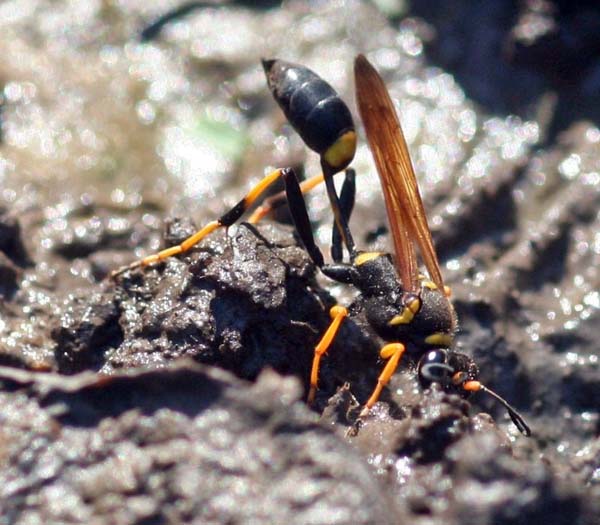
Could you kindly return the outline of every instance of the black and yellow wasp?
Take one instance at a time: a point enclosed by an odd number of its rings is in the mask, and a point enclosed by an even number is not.
[[[146,266],[187,251],[216,229],[230,226],[239,219],[270,185],[282,177],[285,183],[285,194],[272,197],[263,202],[250,217],[249,222],[257,222],[271,210],[287,200],[299,237],[312,260],[328,278],[354,286],[360,293],[356,299],[375,333],[387,342],[379,352],[385,364],[372,393],[361,412],[361,417],[365,416],[378,399],[382,390],[395,372],[404,353],[409,353],[418,358],[418,377],[423,387],[438,382],[444,390],[464,396],[476,391],[486,391],[506,408],[513,422],[523,434],[530,435],[530,429],[518,412],[502,398],[477,380],[478,368],[471,358],[451,349],[457,325],[456,316],[444,283],[405,139],[391,99],[382,79],[363,54],[355,59],[355,76],[357,105],[381,181],[395,254],[361,251],[356,248],[348,223],[355,200],[355,172],[348,167],[355,155],[357,136],[350,111],[331,86],[308,68],[280,60],[262,60],[269,88],[290,123],[308,146],[319,154],[323,173],[299,183],[292,169],[277,169],[267,175],[237,204],[217,220],[212,221],[180,244],[151,255],[113,272],[113,277],[133,268]],[[314,239],[303,195],[324,180],[334,219],[331,254],[333,262],[327,264]],[[331,324],[315,348],[307,401],[312,404],[317,388],[321,358],[331,344],[349,310],[339,305],[330,309]],[[339,196],[334,184],[334,175],[345,170],[345,178]],[[418,272],[417,249],[429,274],[427,279]],[[348,255],[348,262],[343,261],[344,246]]]

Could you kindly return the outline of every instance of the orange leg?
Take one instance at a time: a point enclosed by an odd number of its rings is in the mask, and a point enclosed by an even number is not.
[[[337,333],[344,318],[348,315],[348,311],[345,307],[339,306],[335,306],[330,309],[330,314],[332,321],[324,335],[315,348],[310,379],[310,387],[307,401],[309,405],[313,403],[318,385],[318,376],[321,356],[326,353]]]
[[[380,358],[388,360],[378,379],[377,384],[372,394],[366,403],[365,406],[361,412],[360,417],[366,416],[373,405],[377,402],[382,390],[395,372],[402,356],[405,350],[405,346],[400,343],[391,343],[384,346],[380,352]]]
[[[280,169],[276,169],[267,175],[257,184],[251,189],[249,193],[230,210],[218,219],[210,222],[208,224],[178,245],[170,247],[161,251],[157,252],[116,270],[111,273],[111,279],[127,271],[140,267],[145,267],[154,264],[172,256],[186,252],[215,230],[222,227],[228,227],[235,223],[243,214],[260,196],[268,187],[281,177],[284,170]]]
[[[248,219],[248,222],[252,224],[256,224],[272,211],[287,201],[285,192],[281,192],[267,199],[258,207],[255,210]],[[305,194],[324,181],[324,177],[323,173],[312,177],[300,183],[301,193]]]

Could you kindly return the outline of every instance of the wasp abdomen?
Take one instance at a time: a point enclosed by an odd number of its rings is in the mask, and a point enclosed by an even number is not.
[[[333,168],[340,170],[347,166],[353,158],[356,146],[356,139],[353,120],[349,109],[331,86],[315,73],[306,67],[280,60],[262,60],[271,92],[290,123],[299,134],[308,147],[320,154],[322,159]]]

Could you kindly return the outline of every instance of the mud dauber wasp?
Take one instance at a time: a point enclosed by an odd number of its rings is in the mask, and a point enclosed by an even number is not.
[[[324,275],[336,281],[353,285],[360,293],[357,299],[372,328],[386,343],[380,351],[380,356],[386,363],[371,394],[360,415],[365,416],[378,399],[382,390],[395,372],[404,352],[419,358],[417,370],[422,387],[438,382],[445,391],[465,396],[477,391],[486,392],[502,404],[521,433],[528,436],[532,433],[521,415],[505,400],[477,380],[478,368],[470,356],[451,350],[457,324],[456,315],[449,298],[449,289],[445,287],[405,139],[391,99],[382,79],[363,54],[355,59],[356,96],[360,114],[381,181],[394,247],[394,257],[387,253],[358,251],[348,225],[355,198],[355,172],[347,167],[353,159],[356,148],[356,134],[351,114],[347,106],[328,83],[306,67],[279,60],[262,60],[269,88],[290,123],[308,146],[319,154],[323,173],[300,183],[292,169],[276,169],[267,175],[235,206],[181,243],[139,260],[112,273],[113,277],[133,268],[143,267],[187,251],[216,229],[232,226],[270,185],[282,177],[286,192],[267,199],[251,216],[248,222],[257,222],[272,209],[287,201],[298,234],[311,259]],[[324,180],[334,218],[331,252],[333,263],[325,263],[322,252],[315,243],[303,195]],[[313,402],[317,388],[320,360],[331,344],[349,310],[340,305],[330,308],[331,324],[315,348],[307,402]],[[344,169],[345,178],[339,197],[332,177]],[[430,280],[419,274],[417,259],[417,248],[429,273]],[[344,246],[349,256],[349,263],[343,260]]]

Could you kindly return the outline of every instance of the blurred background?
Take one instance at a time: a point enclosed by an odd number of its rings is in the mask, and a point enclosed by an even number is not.
[[[47,320],[74,288],[96,285],[112,269],[162,246],[164,221],[170,217],[192,217],[198,226],[222,214],[272,167],[291,166],[308,176],[319,171],[317,155],[307,150],[285,120],[267,89],[260,59],[270,56],[303,63],[331,82],[355,113],[352,66],[356,53],[365,53],[383,76],[398,109],[420,183],[446,281],[451,285],[462,326],[457,342],[481,363],[484,380],[512,401],[533,423],[538,449],[520,442],[524,456],[556,459],[597,491],[600,472],[597,468],[600,397],[598,351],[600,299],[600,8],[597,2],[470,0],[352,0],[199,2],[123,0],[47,1],[3,0],[0,11],[0,211],[18,222],[23,233],[22,245],[13,243],[15,229],[2,230],[0,248],[11,255],[2,264],[2,312],[0,342],[3,352],[19,352],[43,361],[54,354]],[[358,200],[352,224],[359,247],[389,249],[379,181],[362,137],[354,164],[358,174]],[[316,190],[308,199],[318,241],[327,246],[332,219],[324,191]],[[331,294],[342,292],[327,282]]]

